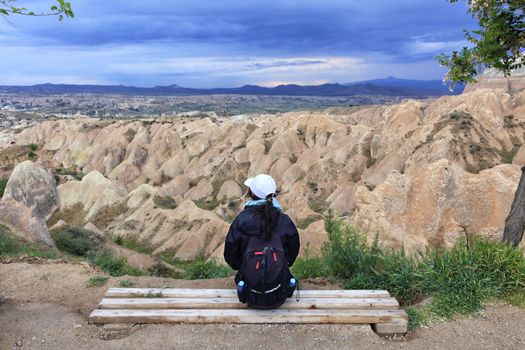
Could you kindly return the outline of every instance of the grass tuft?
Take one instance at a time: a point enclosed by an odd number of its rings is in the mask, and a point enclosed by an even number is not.
[[[35,257],[41,257],[55,259],[59,257],[58,251],[42,243],[31,242],[16,236],[8,229],[0,224],[0,256],[12,256],[25,255]]]
[[[229,267],[218,263],[217,259],[211,259],[207,261],[202,259],[187,263],[185,267],[185,273],[184,278],[192,280],[197,279],[202,279],[219,278],[231,276],[234,272]]]
[[[133,282],[126,280],[123,280],[119,281],[119,287],[122,288],[131,288],[135,286]]]
[[[95,277],[91,277],[86,283],[86,287],[90,288],[91,287],[97,287],[105,285],[109,278],[110,277],[102,276],[93,276]]]
[[[329,274],[328,267],[326,263],[326,259],[322,256],[311,256],[309,250],[308,243],[304,250],[305,251],[304,256],[297,258],[294,264],[291,268],[291,271],[294,276],[300,280],[308,278],[314,278],[327,276]]]
[[[129,266],[125,257],[115,257],[113,252],[109,249],[105,248],[94,252],[90,251],[88,254],[88,261],[93,264],[99,267],[103,271],[115,277],[127,275],[132,276],[137,276],[144,275],[144,272],[136,268]]]
[[[416,257],[407,255],[403,250],[396,251],[382,247],[377,239],[371,244],[367,244],[366,236],[351,226],[345,224],[329,215],[326,225],[330,241],[324,246],[322,258],[330,275],[340,280],[347,289],[387,289],[402,305],[409,306],[431,296],[429,304],[422,308],[408,307],[408,311],[412,328],[436,319],[449,319],[459,315],[477,313],[486,302],[493,300],[506,300],[516,305],[525,305],[525,258],[521,250],[501,243],[469,235],[468,239],[461,239],[449,250],[430,248]]]

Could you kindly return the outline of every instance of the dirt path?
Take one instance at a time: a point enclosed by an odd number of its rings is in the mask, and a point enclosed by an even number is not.
[[[282,348],[291,349],[424,349],[525,349],[525,310],[504,305],[490,306],[480,315],[474,318],[463,318],[456,321],[438,324],[419,330],[402,340],[390,340],[379,338],[368,326],[328,325],[156,325],[138,326],[118,332],[109,333],[101,327],[86,324],[86,315],[95,307],[108,287],[118,285],[118,281],[124,279],[132,281],[139,287],[159,287],[232,288],[231,279],[223,279],[192,281],[144,277],[110,278],[106,286],[95,288],[85,288],[85,282],[97,272],[85,264],[42,264],[12,263],[0,265],[0,293],[7,297],[7,301],[0,305],[0,349],[193,349],[197,348],[218,349],[278,349]],[[328,285],[315,286],[310,284],[307,288],[332,287]],[[108,336],[112,338],[123,336],[119,339],[104,340]]]

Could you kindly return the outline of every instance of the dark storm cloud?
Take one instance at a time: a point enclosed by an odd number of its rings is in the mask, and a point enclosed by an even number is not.
[[[465,3],[450,4],[447,0],[316,0],[228,0],[180,0],[174,1],[148,0],[71,0],[76,17],[59,22],[54,18],[29,18],[10,16],[13,25],[0,21],[0,44],[2,48],[0,63],[1,83],[60,82],[92,82],[149,85],[176,83],[182,85],[201,87],[255,83],[261,84],[342,82],[393,75],[410,78],[439,78],[443,73],[433,58],[436,54],[457,49],[465,44],[462,29],[472,27],[474,22],[467,14]],[[37,0],[41,7],[49,6],[52,0]]]
[[[472,26],[462,4],[451,5],[446,0],[417,0],[387,1],[381,0],[353,1],[230,1],[116,1],[87,0],[74,2],[77,18],[66,23],[58,23],[52,20],[47,21],[44,28],[35,21],[24,21],[21,31],[25,34],[61,44],[88,45],[119,44],[158,42],[175,43],[192,43],[237,46],[240,51],[247,50],[258,53],[287,54],[329,52],[333,54],[348,54],[373,51],[406,57],[405,44],[422,35],[433,41],[457,41],[462,39],[461,27]]]

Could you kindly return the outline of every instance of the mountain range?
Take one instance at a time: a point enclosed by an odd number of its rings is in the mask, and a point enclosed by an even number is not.
[[[289,96],[315,96],[332,97],[366,95],[379,96],[428,97],[462,93],[463,87],[457,87],[453,93],[440,80],[409,80],[392,77],[387,78],[355,82],[345,84],[331,83],[313,86],[307,86],[292,84],[280,85],[273,87],[265,87],[254,85],[246,85],[235,88],[211,88],[207,89],[189,88],[174,85],[149,87],[141,87],[118,85],[84,85],[62,84],[41,84],[29,86],[0,86],[0,93],[56,94],[71,93],[123,94],[128,95],[206,95],[227,94]]]

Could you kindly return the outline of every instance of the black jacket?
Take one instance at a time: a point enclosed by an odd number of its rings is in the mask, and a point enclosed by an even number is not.
[[[262,220],[259,214],[259,208],[255,206],[251,206],[244,209],[236,218],[230,226],[225,242],[224,259],[235,270],[239,270],[248,241],[248,236],[260,235],[262,231]],[[280,213],[279,218],[275,226],[273,233],[279,235],[283,244],[284,252],[290,268],[295,261],[299,252],[300,244],[299,235],[296,227],[287,214]]]

